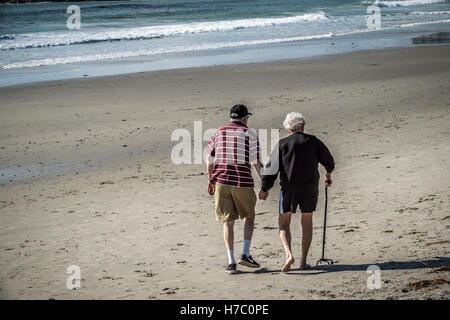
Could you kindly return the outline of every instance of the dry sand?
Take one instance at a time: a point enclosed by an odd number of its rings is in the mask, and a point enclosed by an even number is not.
[[[439,267],[449,265],[450,191],[449,149],[450,93],[450,46],[443,45],[345,54],[304,60],[176,70],[42,83],[0,89],[0,182],[0,297],[16,299],[206,299],[221,298],[244,299],[449,299],[449,270],[439,272]],[[284,255],[277,228],[278,187],[274,188],[266,202],[258,201],[255,236],[252,245],[252,256],[264,267],[258,271],[244,267],[235,275],[225,274],[226,254],[220,224],[214,220],[213,199],[206,194],[205,165],[173,165],[170,156],[173,145],[171,134],[175,128],[185,128],[193,132],[193,121],[203,121],[203,129],[215,128],[227,122],[229,107],[236,103],[246,103],[254,114],[249,123],[254,128],[280,128],[286,112],[301,111],[307,119],[306,131],[316,135],[328,145],[337,162],[333,185],[330,190],[326,256],[335,260],[336,265],[327,269],[298,270],[298,265],[288,274],[280,273]],[[314,219],[315,229],[308,262],[314,264],[321,254],[323,195],[322,191]],[[66,269],[70,264],[81,267],[81,290],[66,289]],[[366,268],[373,263],[381,268],[381,289],[368,289]],[[300,253],[300,222],[297,214],[293,220],[294,252],[298,262]],[[410,283],[443,278],[445,282],[418,289],[411,288]],[[236,255],[242,248],[242,221],[236,227]]]

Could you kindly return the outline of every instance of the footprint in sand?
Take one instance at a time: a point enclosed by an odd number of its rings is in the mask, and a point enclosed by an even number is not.
[[[162,291],[164,291],[160,294],[176,294],[176,291],[180,289],[178,288],[172,288],[174,289],[168,288],[163,288]]]

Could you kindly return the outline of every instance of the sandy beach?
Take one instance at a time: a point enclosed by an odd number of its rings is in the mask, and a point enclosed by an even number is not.
[[[439,45],[377,51],[364,51],[299,60],[289,60],[266,63],[207,67],[48,82],[0,88],[0,298],[7,299],[449,299],[450,277],[450,147],[450,45]],[[267,201],[258,201],[255,233],[250,253],[263,267],[257,270],[241,266],[239,274],[229,275],[224,272],[227,258],[222,236],[222,226],[214,219],[214,200],[206,192],[207,178],[204,164],[175,165],[171,159],[171,150],[178,142],[170,140],[174,129],[185,128],[194,135],[194,121],[202,121],[203,131],[228,123],[230,106],[244,102],[254,115],[248,125],[256,129],[281,129],[286,112],[299,111],[306,117],[306,132],[314,134],[327,144],[336,159],[334,183],[329,192],[326,256],[336,261],[334,266],[301,271],[296,264],[291,273],[279,273],[284,261],[284,251],[278,236],[277,215],[279,186],[272,190]],[[314,264],[321,256],[324,194],[321,189],[318,208],[314,216],[314,234],[308,262]],[[82,288],[70,291],[66,286],[69,265],[80,266]],[[293,251],[299,262],[301,233],[299,214],[293,217]],[[368,289],[368,265],[380,267],[381,289]],[[236,226],[236,254],[242,250],[242,220]],[[255,173],[256,192],[261,184]]]

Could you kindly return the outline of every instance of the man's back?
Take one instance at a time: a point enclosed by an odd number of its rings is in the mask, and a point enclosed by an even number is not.
[[[238,122],[233,122],[219,128],[209,142],[207,151],[210,156],[214,157],[214,164],[213,173],[211,178],[211,182],[216,182],[227,185],[239,187],[250,188],[254,188],[254,182],[251,173],[251,164],[256,163],[259,158],[259,143],[257,135],[253,129],[249,129],[245,124]]]

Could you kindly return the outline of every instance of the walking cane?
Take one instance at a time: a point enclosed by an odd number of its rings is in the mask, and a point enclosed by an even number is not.
[[[323,240],[322,257],[321,259],[317,261],[316,266],[318,266],[322,263],[328,263],[326,264],[331,265],[334,263],[333,260],[329,259],[325,259],[324,254],[325,250],[326,232],[326,228],[327,208],[327,204],[328,200],[327,191],[327,185],[325,188],[325,202],[324,219],[323,236]]]

